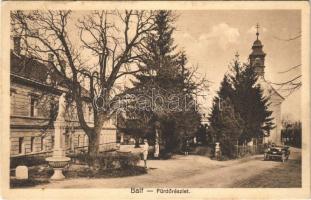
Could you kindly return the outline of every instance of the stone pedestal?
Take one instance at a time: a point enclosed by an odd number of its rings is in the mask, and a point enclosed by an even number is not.
[[[54,173],[52,177],[51,176],[51,180],[61,180],[65,179],[65,177],[62,172],[62,168],[54,168]]]
[[[53,167],[54,173],[52,177],[50,178],[53,180],[61,180],[65,178],[65,177],[62,172],[62,169],[69,163],[70,159],[70,158],[65,156],[65,150],[63,146],[62,147],[63,141],[62,143],[63,137],[62,131],[63,132],[65,131],[64,127],[65,123],[65,121],[56,120],[54,124],[54,139],[55,137],[54,144],[53,153],[52,157],[50,157],[46,158],[46,161],[48,161],[50,166]]]

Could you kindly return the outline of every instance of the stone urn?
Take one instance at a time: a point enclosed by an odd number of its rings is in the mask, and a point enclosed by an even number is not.
[[[70,160],[70,158],[68,157],[50,157],[46,158],[46,160],[47,162],[48,160],[49,166],[53,167],[54,173],[51,178],[51,180],[63,180],[65,177],[62,172],[63,168],[67,166],[69,164]]]

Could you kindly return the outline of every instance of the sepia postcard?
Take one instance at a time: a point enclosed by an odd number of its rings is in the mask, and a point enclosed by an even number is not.
[[[251,199],[311,199],[310,172],[310,6],[308,2],[294,1],[120,1],[8,1],[1,4],[1,149],[1,198],[6,199]]]

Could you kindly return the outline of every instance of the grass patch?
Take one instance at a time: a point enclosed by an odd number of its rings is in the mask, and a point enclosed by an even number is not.
[[[30,179],[25,180],[11,179],[10,182],[10,188],[22,188],[33,187],[40,184],[45,184],[50,182],[47,180],[39,180],[30,178]]]
[[[109,178],[122,177],[135,176],[145,174],[147,173],[146,169],[143,167],[137,166],[134,166],[126,168],[111,169],[101,170],[103,169],[97,170],[93,170],[89,168],[81,167],[81,169],[72,170],[68,170],[64,171],[64,175],[68,178],[77,178],[81,177],[94,178]]]

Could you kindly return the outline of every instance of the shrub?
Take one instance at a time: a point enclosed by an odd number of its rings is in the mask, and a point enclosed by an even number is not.
[[[64,170],[64,175],[68,178],[88,177],[89,178],[107,178],[118,177],[135,176],[140,175],[148,173],[147,172],[145,168],[140,166],[131,166],[133,167],[123,168],[125,169],[120,168],[116,169],[105,169],[93,170],[90,168],[85,168],[73,169],[75,170],[70,169]]]
[[[22,156],[20,157],[11,157],[10,160],[10,168],[15,168],[20,165],[24,165],[28,167],[33,166],[41,165],[43,164],[47,164],[47,161],[46,161],[44,156]]]
[[[123,169],[130,167],[137,166],[137,165],[140,160],[140,155],[138,154],[129,154],[127,155],[119,155],[120,168],[121,167]]]
[[[87,154],[85,154],[81,153],[70,157],[82,164],[89,164],[89,165],[95,162],[97,166],[95,167],[101,170],[112,169],[121,168],[125,169],[125,168],[137,166],[137,165],[140,160],[140,156],[139,154],[125,153],[107,152],[105,153],[101,153],[94,157],[92,157]]]
[[[230,159],[235,158],[236,154],[235,156],[235,141],[233,141],[226,139],[228,140],[224,140],[220,143],[221,151],[222,155],[227,158]]]
[[[195,148],[193,153],[196,155],[207,156],[214,156],[212,155],[212,151],[213,149],[211,147],[207,146],[199,146]]]

